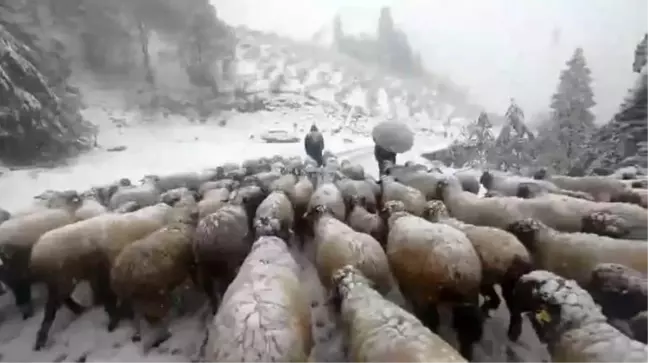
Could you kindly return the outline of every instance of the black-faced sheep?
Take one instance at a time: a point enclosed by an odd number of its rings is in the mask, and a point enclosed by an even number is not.
[[[108,329],[112,331],[117,325],[121,317],[114,294],[110,287],[110,271],[113,261],[125,246],[163,227],[167,221],[172,208],[165,204],[156,204],[134,212],[122,214],[108,213],[52,230],[44,234],[33,247],[30,260],[30,267],[35,276],[46,283],[48,295],[43,321],[37,335],[34,349],[39,350],[46,344],[49,331],[59,308],[63,302],[75,313],[80,314],[84,309],[70,297],[77,284],[83,281],[89,281],[96,298],[102,303],[109,317]]]
[[[134,201],[141,207],[151,206],[157,203],[162,190],[158,185],[159,177],[151,176],[143,178],[142,185],[136,186],[120,186],[112,195],[108,204],[108,208],[112,211],[127,202]]]
[[[480,190],[479,171],[474,169],[466,169],[462,170],[456,171],[453,175],[458,179],[462,186],[462,190],[477,194],[478,194]]]
[[[236,195],[231,202],[223,206],[215,212],[202,218],[198,224],[192,244],[198,270],[201,286],[209,300],[214,314],[217,311],[220,299],[231,282],[235,278],[237,270],[249,252],[253,241],[253,233],[251,229],[251,218],[248,212],[248,201],[243,197]],[[240,190],[233,193],[238,194]]]
[[[532,270],[531,258],[528,251],[516,237],[510,233],[494,227],[470,225],[451,217],[442,201],[428,201],[423,217],[430,222],[446,224],[464,233],[472,244],[480,258],[482,265],[482,273],[481,292],[485,299],[481,309],[484,314],[489,314],[489,310],[496,310],[500,304],[500,299],[494,288],[494,284],[500,284],[504,298],[510,313],[510,322],[508,330],[508,335],[511,340],[515,341],[520,337],[522,320],[521,312],[517,307],[513,295],[515,284],[520,277]]]
[[[368,234],[373,237],[384,246],[386,242],[386,238],[387,230],[384,222],[378,214],[369,212],[366,207],[366,203],[365,199],[359,196],[353,196],[350,200],[351,208],[348,214],[347,219],[348,225],[356,231]]]
[[[586,193],[592,196],[595,201],[608,202],[624,192],[627,188],[623,182],[610,177],[594,176],[575,177],[558,175],[547,176],[546,170],[542,169],[534,175],[534,179],[549,181],[558,187],[564,190],[578,191]]]
[[[256,238],[273,235],[281,238],[289,244],[292,239],[292,230],[295,218],[293,206],[285,192],[281,191],[274,191],[267,196],[261,203],[256,210],[254,221],[254,227]]]
[[[134,314],[134,331],[133,340],[138,342],[141,338],[141,328],[142,318],[151,324],[157,325],[155,336],[144,344],[145,351],[163,342],[171,335],[168,329],[168,324],[169,311],[172,304],[171,294],[174,289],[179,286],[189,277],[196,281],[192,248],[192,239],[198,219],[198,214],[195,207],[175,207],[169,219],[169,224],[123,248],[113,263],[111,271],[111,287],[121,302],[126,303],[132,307]]]
[[[352,265],[357,268],[374,283],[378,291],[386,295],[393,286],[389,264],[383,248],[374,238],[369,235],[355,231],[341,221],[335,218],[324,204],[314,207],[309,213],[309,218],[313,221],[314,241],[316,247],[315,264],[320,280],[325,288],[330,292],[332,276],[336,270],[346,265]]]
[[[601,307],[603,312],[608,318],[613,319],[629,320],[641,312],[648,310],[648,283],[646,275],[623,265],[611,263],[604,263],[596,266],[592,272],[591,279],[586,288],[593,298]]]
[[[29,265],[29,260],[33,247],[41,236],[47,232],[77,221],[76,212],[81,204],[79,196],[75,193],[68,193],[67,198],[67,208],[45,209],[9,219],[0,225],[0,258],[2,262],[0,269],[0,278],[12,291],[15,297],[15,301],[25,319],[33,316],[33,307],[31,299],[31,286],[33,278]]]
[[[472,359],[472,345],[481,339],[482,329],[482,320],[478,305],[479,293],[482,276],[482,266],[476,251],[464,233],[447,225],[429,222],[424,219],[406,212],[403,203],[398,201],[390,201],[385,204],[384,216],[388,222],[387,256],[394,275],[405,297],[412,303],[416,315],[433,331],[437,330],[439,323],[437,304],[447,303],[453,306],[453,325],[456,331],[462,355],[468,359]]]
[[[588,286],[591,279],[591,272],[599,263],[615,263],[625,265],[646,274],[648,267],[648,257],[646,253],[646,241],[613,239],[608,237],[584,233],[566,233],[557,231],[534,219],[524,219],[510,224],[507,230],[516,236],[525,246],[531,254],[536,268],[550,271],[566,278],[575,280],[582,286]]]
[[[516,287],[516,297],[525,305],[525,311],[529,311],[531,320],[538,336],[546,343],[553,361],[561,362],[646,362],[648,358],[648,350],[645,344],[631,339],[609,324],[599,308],[589,294],[574,281],[563,278],[549,271],[537,270],[522,277]]]
[[[424,194],[416,188],[405,185],[394,180],[388,176],[382,177],[379,183],[381,187],[381,206],[390,201],[399,201],[403,203],[408,212],[418,216],[422,215],[425,208],[426,199]]]
[[[132,185],[131,180],[127,178],[122,178],[114,182],[106,185],[92,187],[96,190],[100,203],[105,206],[109,206],[110,200],[115,192],[121,187],[127,187]]]
[[[394,303],[385,299],[371,287],[372,283],[357,269],[352,266],[345,266],[337,271],[333,276],[334,296],[343,326],[348,344],[348,361],[357,362],[399,361],[406,362],[462,362],[466,361],[455,349],[421,323],[417,318]]]
[[[206,360],[213,361],[303,362],[307,360],[313,345],[310,308],[308,298],[300,282],[300,266],[292,256],[286,243],[278,237],[264,236],[255,241],[237,274],[225,293],[222,304],[209,328],[208,350]]]

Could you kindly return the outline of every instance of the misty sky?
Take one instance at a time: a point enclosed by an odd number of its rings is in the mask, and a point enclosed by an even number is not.
[[[648,2],[643,0],[358,0],[212,0],[222,18],[233,25],[244,24],[260,30],[271,30],[280,34],[302,39],[308,38],[316,31],[329,24],[335,13],[340,11],[346,32],[374,32],[380,6],[391,5],[395,22],[406,31],[413,46],[422,53],[428,66],[433,72],[440,73],[469,88],[473,99],[491,111],[503,113],[511,97],[515,97],[528,116],[546,110],[551,95],[556,87],[560,71],[577,46],[583,46],[594,80],[597,122],[606,122],[614,113],[636,77],[631,70],[635,47],[648,27],[646,18]]]

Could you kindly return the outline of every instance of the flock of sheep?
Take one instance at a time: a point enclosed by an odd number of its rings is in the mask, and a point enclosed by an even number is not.
[[[315,344],[311,322],[312,307],[299,275],[301,268],[293,252],[310,248],[311,258],[345,338],[345,354],[350,361],[464,361],[472,359],[472,346],[482,338],[482,323],[501,302],[494,285],[499,285],[510,314],[508,336],[513,342],[519,338],[525,314],[555,361],[647,361],[646,332],[647,212],[646,203],[647,179],[635,170],[623,170],[609,176],[567,177],[538,172],[534,178],[468,170],[450,175],[418,164],[388,165],[379,181],[365,174],[362,167],[329,155],[321,168],[309,159],[276,156],[223,165],[203,172],[144,177],[139,186],[126,179],[85,191],[48,191],[38,196],[34,208],[12,215],[0,209],[0,280],[10,289],[25,320],[34,314],[30,285],[39,282],[48,288],[43,320],[33,348],[44,349],[55,314],[64,305],[78,315],[86,309],[72,298],[73,289],[84,280],[91,284],[95,304],[104,306],[110,331],[126,318],[133,321],[133,341],[141,341],[146,351],[171,337],[168,327],[176,288],[190,286],[204,293],[214,313],[203,358],[208,361],[307,361]],[[440,305],[450,307],[458,344],[457,350],[437,335]],[[384,297],[396,287],[409,305],[407,310]],[[140,325],[145,321],[156,329],[144,340]],[[486,196],[477,196],[481,183],[489,190]]]

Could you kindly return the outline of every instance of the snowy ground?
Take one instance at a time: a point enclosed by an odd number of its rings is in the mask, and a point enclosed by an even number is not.
[[[222,128],[213,124],[199,125],[175,121],[169,125],[152,127],[136,126],[121,129],[106,127],[99,141],[104,148],[123,145],[128,148],[122,152],[110,152],[98,150],[83,156],[69,166],[50,170],[25,170],[8,172],[0,178],[0,190],[8,192],[3,194],[3,207],[16,211],[27,206],[32,196],[45,189],[73,188],[82,189],[123,177],[138,178],[147,173],[161,173],[185,170],[198,170],[224,162],[265,155],[282,154],[303,154],[302,144],[265,144],[249,137],[249,130],[255,130],[253,123],[259,120],[259,114],[254,117],[242,115],[233,117],[227,127]],[[42,316],[42,311],[24,323],[18,316],[8,293],[0,298],[0,363],[86,362],[90,363],[127,362],[132,363],[155,362],[159,363],[188,362],[195,358],[204,336],[204,324],[208,321],[203,310],[189,316],[176,319],[173,325],[173,337],[158,349],[144,356],[136,345],[130,342],[130,327],[124,323],[116,332],[108,333],[105,328],[106,318],[102,310],[94,309],[75,320],[64,308],[59,314],[52,330],[50,347],[41,352],[32,352],[31,347]],[[520,344],[511,344],[506,341],[507,312],[501,307],[495,317],[487,323],[485,337],[478,350],[477,362],[516,362],[541,363],[546,356],[527,324]],[[304,280],[312,291],[314,311],[313,318],[318,344],[315,352],[319,362],[339,362],[339,337],[323,304],[323,294],[312,266],[304,262]],[[342,156],[362,164],[369,172],[375,173],[376,167],[369,138],[340,133],[326,138],[328,148]],[[419,151],[444,147],[447,141],[437,138],[417,137],[415,150],[399,157],[400,161],[419,160]],[[291,128],[294,120],[299,121],[300,115],[284,115],[284,121],[275,124],[270,121],[270,127]],[[313,121],[301,122],[298,128],[306,127]],[[453,341],[447,328],[442,335]],[[42,306],[42,297],[37,303]]]

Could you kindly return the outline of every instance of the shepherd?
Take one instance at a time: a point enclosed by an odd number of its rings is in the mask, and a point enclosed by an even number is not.
[[[382,176],[385,171],[386,162],[388,161],[395,165],[396,163],[396,155],[398,154],[380,146],[374,139],[375,146],[374,149],[374,154],[376,161],[378,165],[379,175]]]
[[[320,168],[324,163],[322,154],[324,149],[324,141],[322,133],[318,129],[314,123],[310,129],[304,140],[304,144],[307,155],[311,157],[315,161]]]

